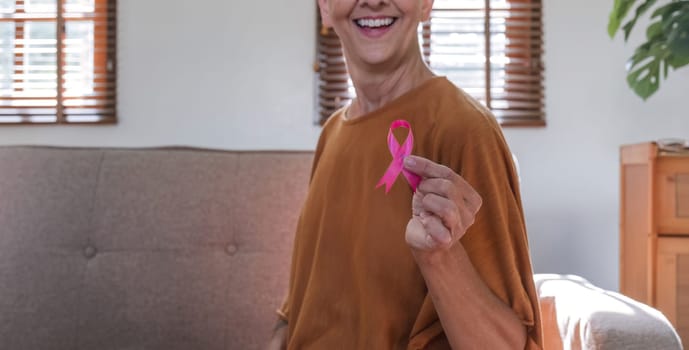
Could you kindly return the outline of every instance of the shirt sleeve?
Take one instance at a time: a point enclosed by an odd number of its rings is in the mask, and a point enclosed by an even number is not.
[[[519,182],[512,156],[496,123],[492,122],[492,116],[488,123],[479,123],[469,131],[454,134],[454,138],[442,134],[441,139],[451,140],[438,161],[450,167],[464,178],[482,197],[483,203],[474,223],[461,239],[461,243],[484,282],[495,295],[512,308],[527,329],[527,343],[525,349],[534,350],[542,348],[539,305],[534,284],[527,237],[519,191]],[[443,342],[436,339],[445,338],[436,312],[427,296],[427,302],[421,310],[415,327],[423,324],[428,325],[412,333],[409,349],[441,349]]]
[[[473,224],[462,239],[463,245],[478,272],[493,293],[512,308],[527,328],[528,334],[527,349],[540,349],[541,340],[540,315],[537,295],[534,283],[527,236],[519,188],[519,181],[512,155],[497,124],[493,122],[474,130],[462,149],[461,162],[455,167],[468,183],[472,185],[483,199],[483,204]]]
[[[288,321],[288,316],[289,312],[288,305],[288,299],[286,296],[282,304],[276,311],[277,316],[282,320],[286,322]]]

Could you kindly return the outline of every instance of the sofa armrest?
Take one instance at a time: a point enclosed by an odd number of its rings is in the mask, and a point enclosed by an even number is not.
[[[545,347],[547,349],[593,349],[597,350],[616,349],[632,349],[646,350],[653,349],[682,350],[681,340],[673,327],[664,315],[656,309],[615,292],[598,288],[583,278],[573,275],[535,274],[534,278],[541,308]]]

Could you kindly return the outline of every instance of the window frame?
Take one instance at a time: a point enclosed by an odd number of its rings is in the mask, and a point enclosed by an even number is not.
[[[0,106],[0,126],[21,125],[84,125],[117,124],[117,46],[116,29],[117,0],[93,0],[93,10],[92,17],[71,16],[65,9],[68,0],[55,0],[56,11],[48,13],[39,12],[31,17],[31,12],[26,12],[28,0],[14,0],[14,12],[0,12],[0,23],[14,23],[13,64],[11,81],[14,94],[25,90],[20,85],[29,78],[26,74],[27,54],[23,51],[26,47],[27,22],[55,22],[56,28],[55,43],[56,69],[55,96],[40,96],[32,97],[0,94],[0,101],[40,100],[46,103],[36,106],[35,111],[43,108],[49,110],[54,108],[54,113],[42,113],[32,112],[32,107],[22,106]],[[91,22],[93,26],[93,81],[94,91],[90,94],[65,96],[67,76],[67,48],[65,44],[67,37],[67,24],[71,22]],[[96,110],[96,112],[85,114],[65,112],[70,109],[75,111],[80,110]],[[24,113],[9,113],[3,109],[11,111],[26,109]],[[69,100],[76,100],[71,104]]]
[[[482,88],[485,98],[484,105],[493,111],[499,124],[504,127],[546,127],[545,108],[543,48],[543,7],[542,0],[506,0],[508,7],[502,8],[492,8],[492,0],[483,0],[481,9],[456,7],[449,9],[434,8],[431,13],[432,19],[420,25],[420,43],[423,59],[431,66],[433,15],[438,12],[449,11],[484,11],[483,27],[484,43],[483,57],[485,81]],[[317,8],[316,60],[314,67],[317,82],[316,117],[317,123],[322,125],[333,112],[346,105],[353,96],[353,89],[347,73],[342,48],[336,33],[331,29],[322,27],[320,13]],[[502,95],[493,91],[493,80],[491,74],[496,71],[495,62],[491,62],[491,36],[501,32],[492,29],[491,22],[500,19],[504,21],[506,42],[504,46],[505,58],[516,58],[514,62],[507,62],[500,71],[505,76]],[[503,104],[508,107],[497,108]]]

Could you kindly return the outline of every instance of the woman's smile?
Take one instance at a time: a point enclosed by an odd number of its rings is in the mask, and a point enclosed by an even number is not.
[[[397,20],[397,17],[379,16],[369,16],[367,17],[358,18],[352,21],[356,26],[361,34],[367,37],[372,39],[379,38],[386,34],[390,30]]]

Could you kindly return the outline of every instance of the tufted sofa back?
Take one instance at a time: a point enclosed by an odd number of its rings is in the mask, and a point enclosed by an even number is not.
[[[161,350],[260,349],[268,338],[275,320],[275,312],[286,290],[293,232],[307,186],[312,158],[312,152],[259,152],[219,151],[185,148],[127,149],[24,147],[0,147],[0,349],[17,350],[133,350],[144,349]]]

